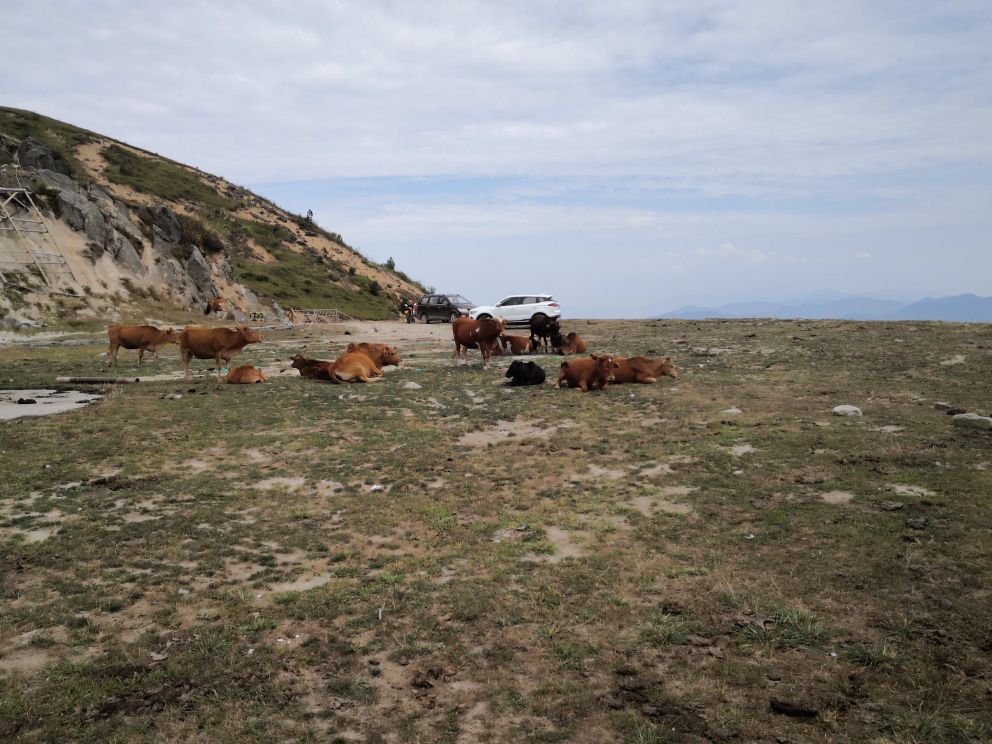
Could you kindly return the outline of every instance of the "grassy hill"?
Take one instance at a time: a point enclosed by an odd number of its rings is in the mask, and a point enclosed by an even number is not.
[[[377,319],[394,316],[399,299],[421,294],[425,289],[404,273],[369,260],[346,243],[342,236],[285,210],[246,189],[192,167],[96,133],[28,111],[0,107],[0,133],[16,140],[32,137],[63,157],[79,182],[96,184],[134,209],[164,204],[184,217],[187,230],[227,255],[238,280],[253,290],[263,301],[280,303],[284,307],[311,308],[333,307],[358,318]]]

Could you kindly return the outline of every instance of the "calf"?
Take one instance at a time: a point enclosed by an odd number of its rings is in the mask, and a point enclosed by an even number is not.
[[[534,362],[530,361],[524,362],[520,360],[514,360],[510,365],[504,377],[511,378],[510,386],[543,385],[546,378],[544,370]]]
[[[672,362],[671,356],[656,360],[641,356],[630,358],[615,358],[616,362],[619,366],[615,373],[615,380],[616,384],[633,383],[652,384],[661,376],[668,376],[677,380],[677,371]]]
[[[226,378],[227,383],[232,384],[252,384],[266,382],[268,381],[263,371],[250,365],[243,365],[228,371]]]
[[[501,318],[497,319],[487,318],[476,320],[462,316],[455,320],[452,324],[452,330],[455,346],[452,358],[457,359],[460,354],[464,355],[465,362],[468,363],[467,350],[478,348],[481,352],[484,368],[488,368],[490,356],[494,347],[498,345],[500,336],[505,332],[505,320]]]
[[[587,358],[561,362],[561,371],[555,387],[560,389],[562,382],[566,382],[568,387],[578,387],[584,392],[597,389],[606,390],[609,383],[613,381],[615,372],[618,366],[611,356],[601,356],[591,355]]]
[[[508,351],[513,355],[523,355],[532,353],[535,349],[534,345],[529,337],[501,334],[500,340],[503,350]]]
[[[163,346],[170,343],[179,343],[179,337],[173,328],[162,330],[152,325],[113,325],[108,328],[109,348],[107,354],[110,359],[109,366],[116,366],[118,348],[138,349],[138,364],[139,368],[145,351],[149,351],[154,354]]]
[[[306,358],[298,353],[289,359],[292,363],[292,367],[298,369],[302,378],[313,379],[318,376],[318,369],[331,364],[331,362]]]
[[[235,329],[225,328],[204,328],[188,325],[179,336],[180,351],[184,366],[186,376],[189,377],[189,363],[192,357],[200,359],[215,359],[218,382],[221,381],[220,369],[222,360],[228,362],[247,345],[262,341],[262,336],[248,326],[242,326]]]
[[[562,347],[562,351],[564,355],[579,354],[583,354],[587,352],[587,344],[576,332],[571,332],[566,335]]]

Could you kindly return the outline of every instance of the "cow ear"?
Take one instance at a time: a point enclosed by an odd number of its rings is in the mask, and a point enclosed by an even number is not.
[[[594,354],[590,354],[590,358],[597,361],[601,358]]]

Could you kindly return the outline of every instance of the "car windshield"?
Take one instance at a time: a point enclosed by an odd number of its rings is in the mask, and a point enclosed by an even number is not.
[[[458,295],[448,295],[449,299],[452,304],[461,305],[472,305],[472,303],[468,300],[462,296]]]

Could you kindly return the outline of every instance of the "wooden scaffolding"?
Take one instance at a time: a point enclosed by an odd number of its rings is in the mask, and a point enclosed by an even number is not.
[[[4,166],[0,168],[0,284],[9,282],[4,272],[21,272],[35,270],[50,289],[57,289],[66,284],[74,282],[74,277],[29,189],[24,184],[16,167]]]

